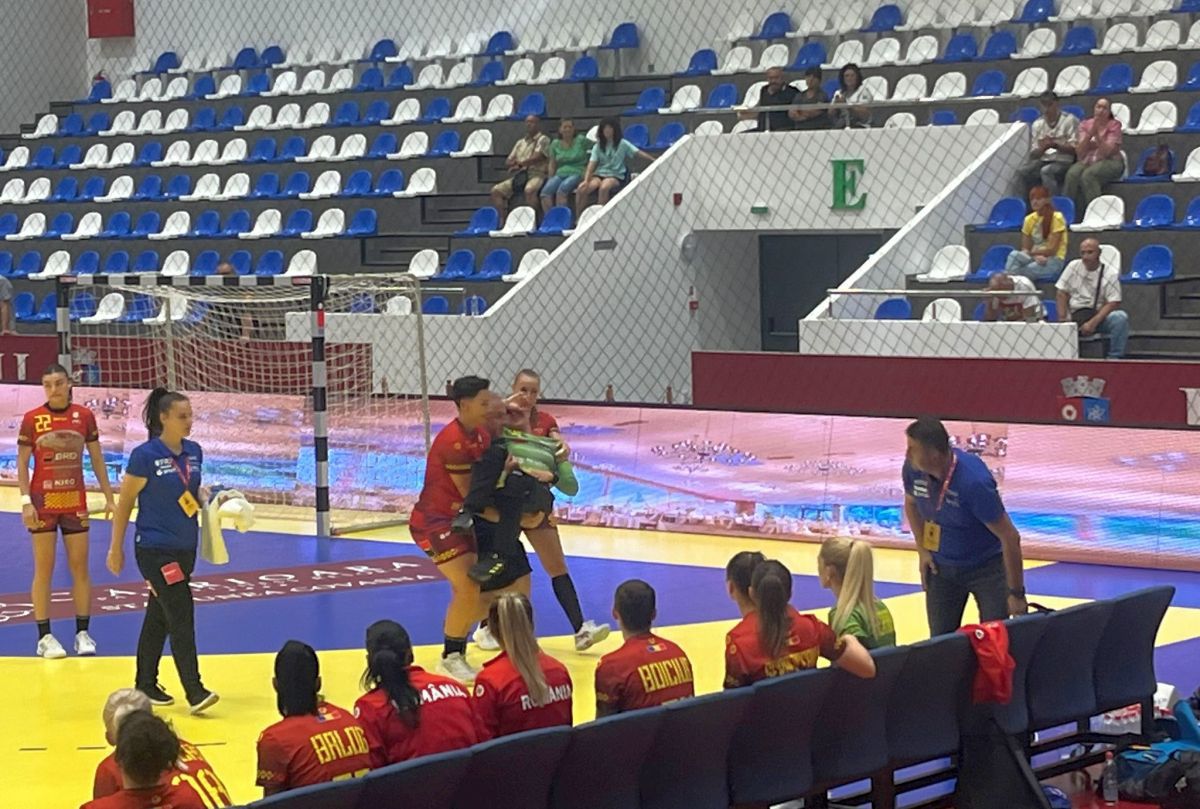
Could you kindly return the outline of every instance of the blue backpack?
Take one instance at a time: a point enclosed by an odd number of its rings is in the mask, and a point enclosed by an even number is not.
[[[1146,747],[1135,747],[1117,754],[1116,761],[1120,797],[1124,799],[1153,802],[1175,797],[1185,796],[1200,800],[1200,727],[1189,703],[1185,700],[1178,703],[1174,710],[1179,729],[1180,740],[1158,742]],[[1181,781],[1185,783],[1182,793],[1176,790]]]

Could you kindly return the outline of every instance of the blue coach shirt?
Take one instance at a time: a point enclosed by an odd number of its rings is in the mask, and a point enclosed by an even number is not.
[[[188,517],[179,502],[185,491],[184,474],[188,477],[186,488],[199,501],[203,459],[200,444],[186,439],[182,441],[182,453],[175,455],[160,439],[154,438],[136,447],[131,452],[126,472],[148,480],[138,497],[138,513],[136,524],[135,546],[166,550],[193,550],[198,542],[198,514]]]
[[[986,525],[1002,517],[1004,510],[994,478],[982,459],[959,449],[952,449],[957,461],[940,512],[936,510],[943,482],[916,470],[907,461],[902,469],[905,492],[915,499],[920,513],[926,520],[934,520],[941,528],[940,550],[932,554],[936,563],[962,567],[975,567],[991,560],[1003,551],[1000,541]]]

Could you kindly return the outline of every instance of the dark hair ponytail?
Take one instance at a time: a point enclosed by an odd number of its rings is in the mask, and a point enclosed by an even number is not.
[[[162,387],[156,387],[149,395],[143,409],[143,419],[151,439],[161,436],[163,431],[162,418],[176,402],[187,401],[187,397],[180,393],[171,391]]]
[[[757,551],[741,551],[733,556],[727,564],[726,569],[726,580],[731,582],[743,597],[748,597],[754,570],[766,560],[765,555]]]
[[[411,683],[408,670],[413,661],[412,643],[407,632],[399,623],[388,620],[380,620],[368,627],[366,635],[367,666],[361,681],[363,689],[383,688],[401,719],[407,725],[414,728],[419,725],[420,693]]]
[[[769,560],[761,563],[754,570],[751,583],[751,592],[758,616],[759,640],[764,653],[771,658],[778,658],[784,653],[791,627],[789,616],[789,603],[792,587],[791,572],[779,561]]]
[[[311,646],[295,640],[289,640],[276,656],[274,668],[278,711],[283,716],[317,715],[317,698],[319,671],[319,662],[316,652]]]

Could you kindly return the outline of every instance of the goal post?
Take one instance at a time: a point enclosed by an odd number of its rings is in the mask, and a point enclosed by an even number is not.
[[[250,500],[292,518],[313,509],[318,534],[331,535],[407,523],[431,438],[420,282],[406,274],[280,276],[171,276],[141,273],[125,275],[63,276],[57,279],[57,326],[60,362],[70,370],[81,395],[108,417],[120,410],[113,432],[126,436],[123,455],[146,434],[138,419],[146,393],[156,385],[181,390],[193,400],[194,434],[205,450],[205,480],[241,489]]]

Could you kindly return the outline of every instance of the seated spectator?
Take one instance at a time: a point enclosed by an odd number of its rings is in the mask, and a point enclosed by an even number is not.
[[[572,119],[564,119],[560,122],[559,131],[560,137],[552,142],[549,147],[548,178],[541,188],[541,204],[543,213],[548,212],[553,205],[567,206],[569,197],[579,185],[587,165],[592,145],[586,137],[578,135]]]
[[[152,707],[148,697],[138,689],[123,688],[115,691],[106,700],[102,713],[106,741],[111,745],[116,745],[120,726],[125,718],[136,712],[152,713]],[[199,749],[186,741],[179,740],[179,754],[173,771],[190,776],[201,782],[213,785],[214,790],[227,795],[227,791]],[[93,798],[102,798],[118,793],[122,788],[122,775],[114,752],[103,759],[97,767],[94,778]]]
[[[540,131],[540,118],[533,114],[525,118],[525,135],[515,143],[506,159],[506,169],[511,177],[493,186],[491,193],[492,203],[502,215],[506,214],[510,200],[523,195],[524,203],[536,209],[539,192],[547,177],[549,138]]]
[[[365,775],[371,764],[366,733],[360,723],[345,710],[320,699],[321,681],[317,654],[309,645],[289,639],[275,657],[273,684],[278,712],[284,718],[262,731],[257,742],[257,784],[263,788],[265,796],[301,787]]]
[[[753,565],[749,587],[742,591],[743,580],[728,580],[727,584],[743,612],[744,618],[726,635],[725,688],[732,688],[749,685],[760,680],[816,667],[818,657],[824,657],[855,676],[869,678],[875,675],[875,663],[866,649],[853,635],[836,636],[827,624],[812,616],[799,614],[789,603],[792,586],[791,574],[783,564],[774,560],[765,560]],[[738,554],[727,568],[736,567],[735,575],[742,579],[755,554]]]
[[[1064,266],[1068,243],[1068,232],[1066,220],[1062,213],[1055,210],[1051,196],[1044,186],[1036,186],[1030,191],[1029,199],[1032,212],[1026,216],[1022,228],[1022,249],[1011,252],[1006,259],[1005,272],[1035,277],[1046,275],[1058,275]]]
[[[1032,150],[1017,171],[1017,193],[1024,198],[1036,185],[1044,187],[1050,196],[1058,194],[1065,175],[1075,160],[1075,143],[1078,138],[1080,122],[1074,115],[1062,111],[1056,94],[1049,90],[1040,95],[1041,116],[1034,121],[1032,127]]]
[[[836,636],[848,635],[857,638],[867,650],[897,645],[893,618],[886,604],[874,596],[873,555],[870,543],[860,539],[832,537],[823,542],[818,558],[819,578],[822,586],[832,591],[837,599],[835,607],[830,611],[828,623]]]
[[[576,205],[577,217],[587,207],[592,193],[597,193],[599,204],[606,205],[611,195],[628,181],[629,173],[626,162],[635,155],[649,162],[653,160],[653,156],[639,149],[624,139],[620,123],[616,118],[608,117],[600,121],[597,142],[594,146],[582,180],[576,191]]]
[[[843,106],[833,109],[832,116],[833,126],[843,128],[870,128],[872,119],[871,110],[866,105],[875,100],[872,94],[863,84],[863,74],[856,64],[851,63],[844,66],[839,73],[839,90],[835,92],[832,102]]]
[[[1080,211],[1084,211],[1091,201],[1102,194],[1104,185],[1119,180],[1124,173],[1125,165],[1122,150],[1122,127],[1120,121],[1112,116],[1110,99],[1100,98],[1095,102],[1093,117],[1082,122],[1074,146],[1076,161],[1066,172],[1064,193],[1075,201]]]
[[[1059,321],[1073,321],[1078,324],[1079,334],[1086,337],[1097,333],[1106,334],[1109,339],[1108,359],[1120,359],[1124,354],[1129,332],[1128,314],[1121,309],[1122,294],[1117,269],[1105,267],[1100,258],[1100,244],[1095,238],[1087,238],[1080,244],[1080,258],[1069,263],[1056,284]]]
[[[0,335],[16,334],[13,319],[13,312],[12,301],[14,294],[12,283],[7,277],[0,275]]]
[[[1001,272],[992,275],[988,281],[987,290],[995,292],[1008,291],[1012,294],[988,296],[985,301],[984,321],[1027,322],[1031,323],[1044,321],[1045,311],[1035,284],[1029,277]]]
[[[395,621],[381,620],[368,627],[366,635],[367,667],[362,677],[362,686],[370,690],[356,701],[355,714],[366,730],[372,766],[379,767],[423,756],[466,748],[486,738],[467,687],[449,677],[429,673],[415,665],[411,640],[406,630]]]
[[[810,67],[805,72],[806,88],[796,95],[793,102],[797,107],[788,112],[798,130],[811,130],[826,129],[830,127],[829,109],[824,106],[817,106],[812,109],[803,109],[805,105],[826,105],[830,101],[821,84],[822,74],[820,67]]]
[[[694,695],[693,670],[688,656],[678,645],[652,633],[651,628],[656,615],[655,592],[648,583],[636,579],[623,582],[615,591],[613,613],[625,640],[620,648],[603,656],[598,665],[595,676],[597,717],[660,705]]]
[[[488,738],[496,738],[534,729],[571,724],[573,699],[571,676],[563,664],[541,651],[534,635],[532,606],[528,598],[521,593],[505,592],[491,603],[487,624],[503,650],[500,655],[485,664],[475,679],[474,701]]]
[[[175,733],[166,722],[149,711],[137,710],[124,717],[118,728],[115,756],[122,778],[122,787],[118,792],[87,802],[81,809],[209,809],[231,806],[230,798],[220,781],[175,770],[181,753],[181,744]]]
[[[757,113],[753,110],[743,109],[738,112],[739,119],[747,120],[757,118],[757,131],[790,131],[796,127],[790,110],[785,108],[793,104],[799,94],[798,90],[787,82],[782,68],[772,67],[765,72],[766,85],[761,90],[757,107],[777,107],[781,109],[765,110]]]

